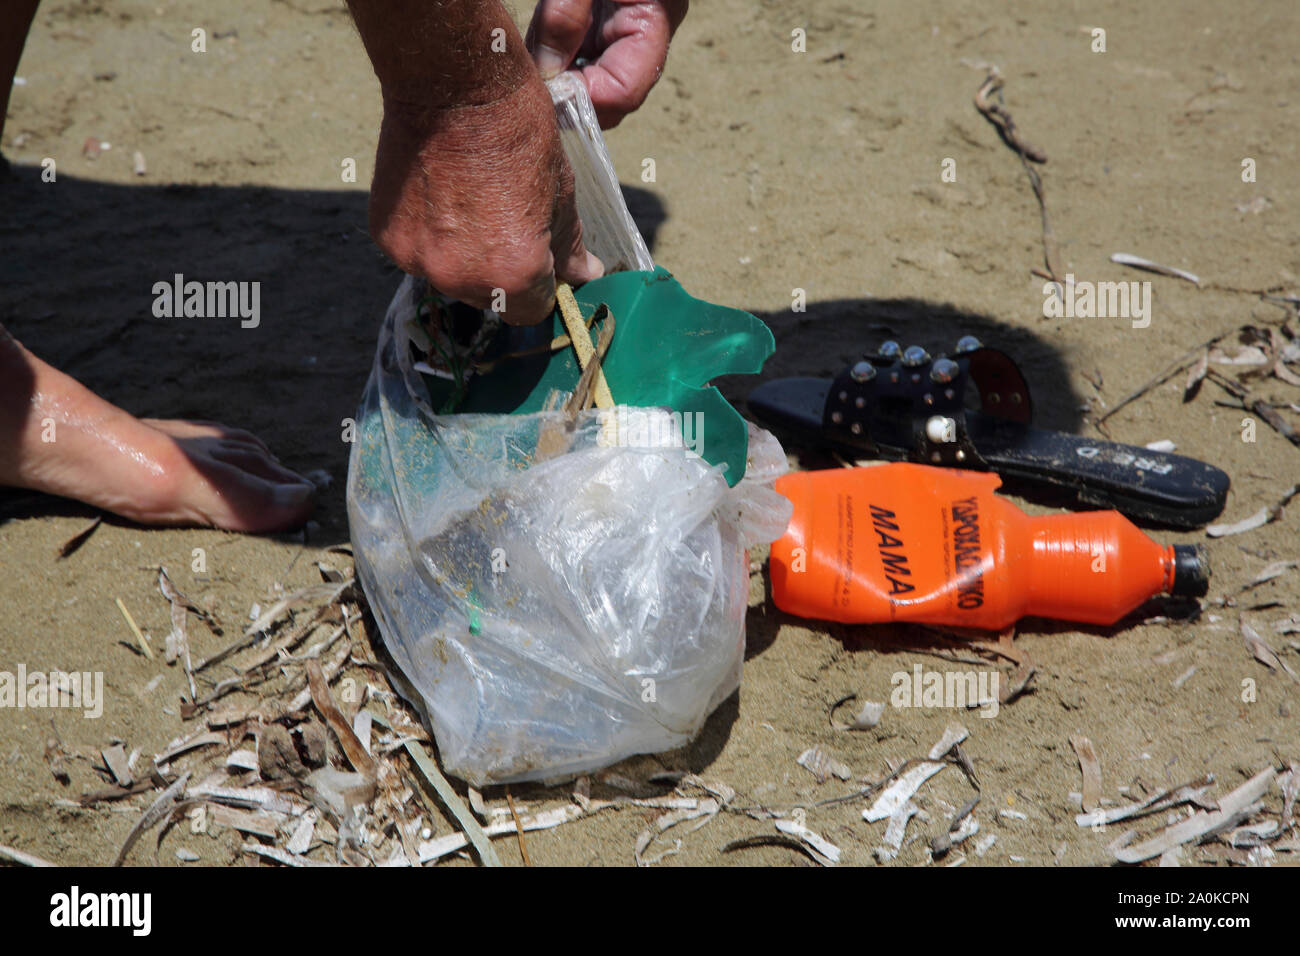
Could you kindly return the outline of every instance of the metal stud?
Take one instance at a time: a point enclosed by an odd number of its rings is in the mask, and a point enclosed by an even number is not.
[[[858,435],[862,433],[862,428],[861,423],[855,422],[850,425],[850,430],[853,434]]]
[[[859,409],[863,409],[866,403],[864,397],[860,396],[855,399],[854,403],[855,407]]]
[[[896,341],[892,340],[887,340],[881,344],[878,350],[878,355],[883,358],[890,359],[898,358],[902,353],[902,349]]]
[[[913,368],[918,367],[930,361],[930,355],[925,349],[919,346],[910,346],[902,353],[902,364],[906,367]]]
[[[930,371],[930,377],[933,382],[945,384],[953,381],[960,370],[959,365],[951,359],[942,357],[934,361]]]
[[[831,413],[831,419],[833,423],[838,424],[842,423],[843,419],[842,412],[836,411]]]
[[[846,390],[841,390],[838,394],[838,400],[842,403],[847,402],[848,398],[848,394]]]
[[[966,335],[959,339],[956,346],[956,354],[962,354],[982,348],[982,343],[974,335]]]
[[[871,362],[865,361],[860,361],[853,366],[850,372],[850,376],[855,382],[864,383],[874,379],[877,373],[875,366]]]

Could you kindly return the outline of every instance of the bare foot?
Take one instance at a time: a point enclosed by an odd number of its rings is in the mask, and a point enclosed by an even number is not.
[[[231,530],[255,532],[282,530],[300,525],[312,511],[314,486],[306,479],[280,465],[263,443],[250,433],[211,422],[139,419],[103,400],[71,378],[32,355],[0,326],[0,485],[17,486],[80,500],[142,524],[214,526]]]

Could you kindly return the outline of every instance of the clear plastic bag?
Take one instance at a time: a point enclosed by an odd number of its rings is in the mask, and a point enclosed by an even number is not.
[[[746,477],[730,489],[720,471],[682,448],[601,447],[599,412],[584,413],[567,454],[531,465],[540,427],[560,414],[437,416],[429,405],[421,376],[412,369],[410,341],[423,283],[407,278],[389,308],[358,420],[358,435],[351,456],[347,498],[357,571],[408,696],[426,712],[446,770],[476,785],[572,776],[642,752],[658,752],[687,744],[713,709],[739,686],[750,575],[746,548],[781,536],[792,507],[771,485],[788,464],[773,436],[752,426]]]
[[[548,82],[562,144],[574,174],[576,203],[583,229],[585,245],[605,264],[607,272],[654,269],[654,263],[622,197],[615,171],[604,144],[597,118],[586,87],[580,77],[571,72],[563,72]]]
[[[721,470],[681,447],[606,447],[597,410],[581,416],[565,455],[534,462],[539,433],[562,413],[436,415],[412,354],[425,335],[416,319],[426,284],[407,277],[389,307],[360,409],[346,495],[357,571],[406,695],[425,712],[446,770],[476,785],[562,778],[596,769],[633,754],[668,750],[688,743],[708,714],[739,686],[749,588],[747,548],[782,536],[792,507],[771,485],[788,466],[774,437],[751,425],[745,476],[731,489]],[[550,83],[588,246],[613,271],[655,267],[619,190],[585,86],[567,73]]]

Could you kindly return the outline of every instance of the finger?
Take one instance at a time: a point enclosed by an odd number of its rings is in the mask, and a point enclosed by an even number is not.
[[[592,24],[592,12],[593,0],[540,0],[534,12],[525,41],[543,78],[548,80],[566,69],[576,56]]]
[[[552,246],[556,276],[576,286],[604,275],[605,268],[601,260],[588,250],[584,243],[582,225],[576,207],[573,172],[566,161],[558,178],[555,211],[552,227]]]
[[[538,324],[551,315],[555,307],[556,295],[556,282],[553,267],[553,258],[548,251],[548,268],[544,274],[537,276],[530,285],[516,292],[504,294],[503,308],[498,313],[507,324],[529,326]]]
[[[602,127],[608,130],[641,105],[659,78],[666,60],[673,27],[669,13],[659,4],[630,3],[619,7],[601,27],[598,43],[604,48],[596,60],[581,70]]]

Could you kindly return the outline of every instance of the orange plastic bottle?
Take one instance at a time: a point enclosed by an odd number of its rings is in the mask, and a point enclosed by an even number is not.
[[[994,492],[1002,480],[993,474],[901,463],[876,466],[789,474],[779,479],[775,488],[795,504],[786,535],[772,545],[770,562],[773,596],[778,607],[794,615],[852,623],[906,621],[964,628],[1002,630],[1028,615],[1110,625],[1155,594],[1204,595],[1209,581],[1203,547],[1159,545],[1116,511],[1099,511],[1031,517]]]

